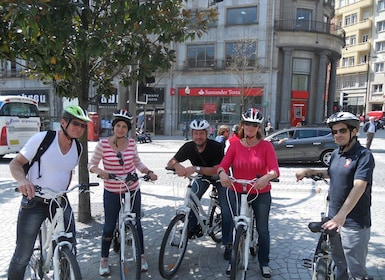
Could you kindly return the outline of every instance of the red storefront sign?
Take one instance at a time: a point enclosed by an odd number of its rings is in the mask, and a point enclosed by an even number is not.
[[[203,106],[203,113],[206,114],[216,114],[216,108],[218,106],[214,103],[204,103]]]
[[[190,91],[189,96],[214,96],[212,97],[219,96],[229,96],[240,97],[241,95],[241,89],[239,88],[229,88],[225,87],[223,88],[207,88],[193,87],[189,87]],[[263,88],[245,88],[244,91],[244,96],[262,96],[263,94]],[[181,96],[187,96],[185,92],[185,88],[178,88],[178,95]]]

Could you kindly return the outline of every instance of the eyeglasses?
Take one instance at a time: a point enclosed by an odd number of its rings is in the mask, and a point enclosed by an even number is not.
[[[259,123],[257,123],[245,121],[245,122],[242,123],[246,126],[250,126],[257,127],[259,126]]]
[[[123,157],[121,152],[119,152],[118,151],[117,156],[119,160],[119,163],[122,167],[124,164],[124,162]]]
[[[344,134],[348,132],[348,128],[341,128],[343,129],[336,130],[332,130],[332,134],[334,135],[338,133]]]
[[[79,127],[79,126],[84,129],[87,128],[87,124],[81,123],[75,120],[71,121],[71,123],[72,124],[77,127]]]

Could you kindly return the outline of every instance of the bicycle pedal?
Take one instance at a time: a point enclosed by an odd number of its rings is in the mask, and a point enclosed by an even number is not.
[[[311,259],[303,259],[302,261],[302,265],[306,268],[307,268],[311,269],[313,265],[313,263]]]

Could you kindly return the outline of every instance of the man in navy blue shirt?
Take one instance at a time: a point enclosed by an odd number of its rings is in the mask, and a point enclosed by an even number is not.
[[[300,170],[296,173],[297,180],[314,175],[319,175],[330,179],[330,185],[329,196],[330,200],[328,214],[331,219],[321,226],[325,229],[337,229],[338,234],[330,238],[333,247],[332,256],[337,268],[336,275],[336,280],[361,279],[369,279],[366,270],[366,259],[368,251],[368,245],[370,237],[371,217],[370,207],[371,205],[371,194],[373,178],[373,171],[375,164],[372,153],[358,142],[357,137],[360,122],[359,118],[348,112],[339,112],[334,114],[327,119],[327,125],[331,128],[334,139],[339,148],[334,151],[332,155],[329,168],[325,170],[304,169]]]

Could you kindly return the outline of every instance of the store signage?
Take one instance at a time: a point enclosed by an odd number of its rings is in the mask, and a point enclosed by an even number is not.
[[[38,104],[40,106],[49,106],[49,90],[1,90],[0,93],[2,95],[6,95],[19,96],[31,98],[35,100]]]
[[[226,96],[230,97],[233,96],[237,97],[241,96],[242,89],[240,88],[226,88],[228,87],[220,88],[204,88],[194,87],[190,87],[189,86],[190,90],[189,96]],[[262,96],[263,94],[263,88],[259,88],[255,87],[253,88],[244,88],[243,90],[244,92],[244,96]],[[178,95],[181,96],[186,96],[185,89],[185,87],[181,87],[179,88],[178,89]]]
[[[204,103],[203,106],[203,113],[206,114],[216,114],[217,106],[217,104],[213,103]]]
[[[236,104],[234,103],[222,103],[221,107],[222,113],[223,114],[228,114],[226,115],[230,114],[232,115],[236,114]]]

